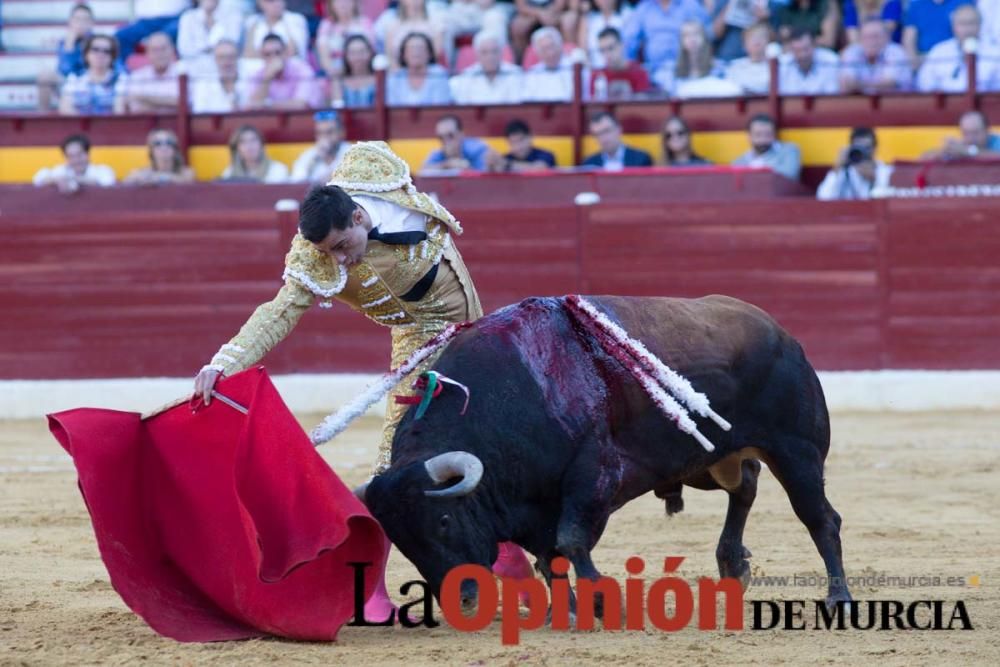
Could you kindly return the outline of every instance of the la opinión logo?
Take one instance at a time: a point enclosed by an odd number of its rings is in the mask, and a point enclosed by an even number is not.
[[[644,631],[648,624],[664,632],[675,632],[691,626],[695,618],[695,592],[687,581],[674,575],[685,557],[665,557],[662,576],[647,587],[645,579],[637,578],[646,568],[642,558],[635,556],[626,561],[628,576],[623,585],[609,576],[593,581],[579,578],[576,583],[575,627],[572,623],[572,594],[567,576],[570,564],[564,557],[553,558],[551,592],[541,580],[501,578],[499,586],[493,573],[484,566],[468,564],[451,569],[442,582],[439,600],[444,621],[460,632],[476,632],[488,628],[500,610],[501,640],[504,645],[518,645],[522,631],[542,628],[551,609],[550,628],[555,631],[594,630],[598,609],[602,607],[601,628],[611,631]],[[906,603],[895,600],[839,602],[829,607],[824,600],[753,600],[751,630],[954,630],[974,630],[964,601],[922,600]],[[697,629],[717,630],[720,595],[723,606],[724,630],[746,630],[743,588],[736,578],[697,579]],[[402,596],[417,588],[423,596],[399,607],[399,623],[406,628],[440,626],[434,615],[433,597],[426,581],[413,580],[400,587]],[[372,563],[348,563],[355,571],[355,617],[350,626],[392,626],[395,621],[395,612],[383,620],[365,619],[363,593],[364,571]],[[478,596],[476,609],[468,615],[462,606],[461,586],[467,579],[477,582]],[[528,614],[521,616],[521,599],[527,599]]]

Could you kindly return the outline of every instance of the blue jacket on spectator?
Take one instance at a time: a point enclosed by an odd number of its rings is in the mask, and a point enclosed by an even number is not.
[[[462,139],[461,148],[462,157],[469,162],[470,167],[475,170],[481,171],[485,171],[487,167],[486,158],[489,151],[489,146],[483,141],[478,138],[466,138]],[[422,169],[433,169],[445,161],[446,157],[441,149],[437,149],[432,152],[424,163]]]
[[[60,40],[57,49],[57,53],[58,63],[57,68],[59,73],[64,77],[73,74],[82,74],[87,68],[82,52],[83,44],[86,40],[86,36],[78,41],[70,48],[66,45],[65,40]]]
[[[707,30],[711,30],[711,19],[699,0],[672,0],[668,9],[664,10],[659,0],[642,0],[629,17],[624,27],[623,38],[628,58],[637,61],[641,47],[643,54],[643,62],[648,64],[650,70],[654,71],[667,60],[676,60],[680,49],[680,31],[683,23],[694,20],[702,22]]]
[[[922,54],[928,51],[937,44],[952,38],[950,15],[958,7],[964,5],[975,5],[974,0],[945,0],[939,3],[932,0],[910,0],[905,16],[905,28],[914,27],[917,32],[917,51]]]

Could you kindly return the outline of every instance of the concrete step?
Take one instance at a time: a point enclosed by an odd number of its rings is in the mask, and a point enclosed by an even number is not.
[[[80,0],[1,0],[0,11],[5,29],[11,25],[21,23],[51,23],[65,25],[72,9]],[[89,0],[88,4],[93,11],[96,21],[123,23],[129,21],[131,16],[131,0]]]
[[[54,52],[57,48],[59,41],[64,38],[67,29],[61,24],[45,24],[36,23],[32,24],[3,25],[3,45],[8,52],[23,53]],[[95,31],[104,34],[113,34],[120,24],[116,23],[103,22],[95,25]],[[1,4],[5,7],[8,0],[3,0]]]
[[[33,82],[41,72],[55,69],[57,65],[57,58],[54,52],[33,54],[19,53],[0,53],[0,82]]]

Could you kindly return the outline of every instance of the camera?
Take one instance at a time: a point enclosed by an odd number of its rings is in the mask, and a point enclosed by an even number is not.
[[[848,165],[853,165],[869,161],[873,159],[873,152],[871,148],[867,146],[855,146],[850,147],[847,156],[847,161]]]

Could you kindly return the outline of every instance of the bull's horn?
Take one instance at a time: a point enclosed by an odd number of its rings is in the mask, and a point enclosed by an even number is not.
[[[428,490],[424,492],[426,496],[435,497],[458,497],[470,494],[478,485],[482,477],[484,468],[480,459],[471,453],[460,451],[451,451],[436,456],[426,461],[424,465],[430,478],[436,483],[441,483],[455,477],[462,477],[461,481],[453,486],[440,490]]]
[[[360,501],[364,504],[366,504],[365,496],[366,492],[371,480],[369,480],[358,486],[353,489],[353,495]]]

